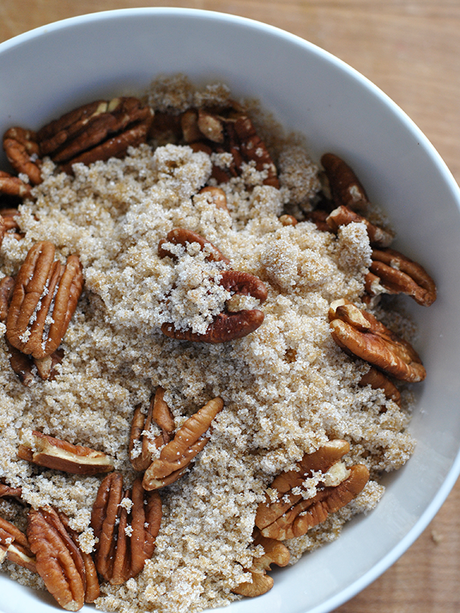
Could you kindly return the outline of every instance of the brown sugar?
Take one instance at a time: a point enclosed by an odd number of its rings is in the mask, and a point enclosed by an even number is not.
[[[10,485],[22,485],[24,501],[36,508],[49,503],[68,515],[72,528],[81,532],[80,545],[89,553],[95,544],[89,516],[102,477],[71,475],[34,467],[17,458],[17,448],[35,430],[107,453],[128,483],[136,477],[128,458],[130,424],[136,406],[148,407],[152,393],[161,385],[178,427],[212,398],[221,397],[225,407],[215,418],[209,442],[182,478],[162,491],[163,517],[153,556],[139,575],[120,587],[103,583],[96,607],[108,611],[174,613],[178,611],[194,612],[225,605],[238,598],[231,590],[247,578],[256,510],[273,478],[335,437],[349,441],[351,450],[344,458],[345,465],[365,464],[372,476],[362,493],[351,503],[305,535],[285,542],[294,563],[302,554],[338,537],[343,524],[355,514],[374,508],[385,490],[378,482],[379,473],[400,468],[412,454],[415,442],[406,430],[411,414],[374,389],[357,385],[369,366],[346,355],[331,339],[327,314],[330,302],[342,298],[360,304],[372,252],[364,224],[352,223],[335,236],[306,221],[284,227],[278,219],[288,202],[307,206],[319,190],[318,169],[304,152],[286,142],[281,157],[281,189],[263,184],[263,174],[247,163],[241,175],[220,186],[226,192],[228,211],[218,207],[199,190],[211,180],[212,160],[207,153],[171,143],[155,148],[142,144],[123,158],[74,167],[74,177],[63,173],[48,159],[42,167],[43,182],[32,190],[37,201],[21,204],[18,223],[25,236],[19,241],[6,235],[1,250],[1,272],[14,276],[34,242],[51,240],[61,260],[76,252],[83,266],[85,287],[62,344],[65,355],[55,379],[24,387],[9,366],[4,324],[0,324],[0,474]],[[264,324],[245,338],[218,345],[177,341],[160,334],[164,321],[202,333],[231,297],[218,283],[221,272],[230,268],[260,277],[269,293],[262,307],[253,298],[250,307],[264,310]],[[181,109],[216,97],[220,102],[229,96],[222,85],[195,94],[181,81],[163,81],[148,95],[153,107]],[[176,258],[158,256],[158,242],[175,227],[185,227],[212,242],[231,262],[210,261],[196,243],[170,246]],[[4,569],[23,583],[41,585],[37,578],[5,561]],[[318,481],[313,478],[308,486],[313,494]],[[14,521],[14,505],[4,504]]]

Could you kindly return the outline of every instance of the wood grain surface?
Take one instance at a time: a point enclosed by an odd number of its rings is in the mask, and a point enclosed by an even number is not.
[[[0,0],[0,42],[36,27],[65,18],[98,11],[139,6],[177,6],[213,10],[249,17],[280,27],[319,45],[347,62],[374,82],[401,106],[429,138],[444,159],[457,181],[460,183],[460,0],[185,0],[181,2],[123,2],[119,0]],[[409,550],[384,574],[357,596],[337,609],[335,613],[460,613],[460,482],[458,482],[434,520]],[[2,82],[0,88],[8,87]]]

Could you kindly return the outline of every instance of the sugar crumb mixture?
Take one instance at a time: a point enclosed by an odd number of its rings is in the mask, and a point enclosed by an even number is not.
[[[10,367],[3,323],[0,327],[0,432],[0,474],[11,486],[22,486],[24,500],[35,508],[49,503],[69,515],[72,528],[81,532],[80,545],[88,553],[95,546],[89,515],[102,477],[74,476],[37,467],[17,458],[17,448],[35,430],[107,453],[128,484],[136,477],[128,458],[128,440],[134,408],[140,405],[147,409],[153,392],[161,385],[178,426],[212,398],[221,397],[225,406],[215,419],[210,440],[182,479],[162,490],[163,516],[154,554],[137,577],[118,587],[102,583],[97,609],[124,612],[191,613],[228,604],[238,598],[231,589],[248,578],[244,570],[253,564],[252,535],[256,510],[273,478],[332,439],[346,439],[352,448],[343,460],[346,467],[364,463],[372,476],[361,495],[303,536],[285,541],[294,564],[301,555],[335,539],[351,516],[372,510],[385,492],[378,475],[400,468],[412,454],[415,443],[406,429],[410,418],[410,394],[406,393],[401,409],[377,390],[357,385],[369,365],[349,358],[332,340],[327,315],[330,303],[342,297],[361,305],[365,276],[371,261],[371,246],[363,223],[351,223],[335,235],[320,231],[309,220],[285,227],[278,219],[285,210],[308,209],[320,190],[319,171],[297,139],[281,138],[272,145],[281,181],[280,189],[263,184],[264,176],[248,163],[241,175],[220,186],[226,191],[229,212],[218,208],[200,189],[210,182],[213,161],[207,153],[167,142],[131,148],[125,158],[74,166],[74,177],[63,173],[48,159],[41,168],[45,180],[33,190],[37,201],[21,204],[19,222],[24,239],[5,237],[0,254],[2,275],[15,275],[33,244],[44,239],[54,243],[59,258],[78,253],[84,272],[84,290],[63,341],[65,356],[55,379],[23,387]],[[219,275],[230,268],[257,276],[265,283],[269,296],[261,307],[266,319],[255,332],[239,340],[213,345],[180,341],[165,337],[159,329],[165,321],[202,334],[231,297],[218,283]],[[211,101],[227,101],[229,94],[225,86],[213,85],[196,92],[184,79],[159,79],[149,93],[148,101],[157,111],[172,107],[181,110]],[[185,227],[209,239],[231,262],[211,262],[196,244],[170,245],[175,257],[158,257],[158,242],[174,228]],[[5,560],[2,568],[21,583],[42,588],[41,579]],[[20,506],[0,500],[0,515],[24,527],[24,516]],[[305,488],[313,496],[318,482],[313,476]]]

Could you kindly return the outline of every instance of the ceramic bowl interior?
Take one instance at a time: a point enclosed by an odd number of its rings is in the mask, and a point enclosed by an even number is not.
[[[400,472],[383,477],[388,490],[375,511],[348,524],[337,541],[303,557],[296,566],[274,572],[275,587],[265,596],[232,604],[227,613],[327,613],[357,593],[396,560],[428,524],[445,499],[459,473],[460,415],[458,405],[460,394],[460,327],[457,320],[460,301],[460,199],[458,187],[438,154],[412,121],[382,92],[350,67],[312,44],[270,26],[228,15],[183,9],[155,8],[114,11],[75,18],[38,29],[0,45],[0,83],[4,84],[0,101],[0,133],[15,124],[35,129],[63,112],[99,97],[142,92],[156,75],[184,73],[198,84],[218,80],[228,83],[235,96],[255,97],[287,128],[305,133],[312,156],[317,160],[323,152],[332,151],[345,158],[354,168],[366,188],[371,200],[382,206],[399,232],[395,248],[423,264],[437,282],[440,297],[432,307],[409,306],[420,328],[417,346],[428,371],[427,381],[417,387],[417,403],[410,429],[418,441],[415,455]],[[40,595],[0,576],[0,612],[17,613],[27,610],[43,613],[56,610],[52,597]],[[4,157],[0,159],[0,168],[7,168]]]

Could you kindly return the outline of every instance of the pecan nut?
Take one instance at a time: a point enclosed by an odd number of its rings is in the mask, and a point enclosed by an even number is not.
[[[176,260],[175,254],[167,248],[167,244],[170,243],[174,245],[181,245],[185,247],[188,244],[197,243],[202,251],[205,247],[208,251],[207,260],[216,262],[221,261],[226,264],[230,264],[230,260],[220,252],[221,251],[209,241],[197,233],[184,228],[174,228],[167,234],[166,239],[160,239],[158,247],[158,253],[159,257],[163,258],[168,256]]]
[[[26,535],[10,522],[0,517],[0,564],[6,558],[11,561],[36,573],[36,567],[35,558],[30,548]],[[15,495],[14,493],[4,492],[4,496]],[[9,488],[14,492],[15,488]]]
[[[185,340],[194,342],[221,343],[241,338],[253,332],[263,323],[264,317],[263,312],[257,309],[244,309],[233,313],[226,310],[216,316],[204,334],[195,333],[190,330],[179,330],[171,323],[164,323],[160,330],[167,336],[179,340]],[[233,294],[251,296],[263,303],[267,297],[267,290],[263,282],[258,278],[248,273],[232,270],[222,271],[219,284]]]
[[[176,481],[184,474],[191,462],[209,441],[209,436],[205,436],[217,414],[223,409],[224,404],[221,398],[214,398],[189,418],[185,422],[176,432],[173,439],[162,448],[159,458],[155,459],[146,470],[143,480],[143,487],[148,491],[159,489]]]
[[[342,205],[332,211],[326,219],[326,222],[333,232],[337,232],[339,227],[353,223],[364,223],[369,239],[371,246],[380,247],[388,247],[393,240],[393,235],[389,232],[378,226],[371,223],[364,217],[347,207]]]
[[[368,372],[362,376],[358,384],[361,388],[370,385],[372,389],[381,389],[388,400],[393,400],[399,407],[401,403],[401,395],[398,389],[391,380],[386,377],[382,372],[371,366]]]
[[[279,188],[279,181],[276,167],[272,160],[265,144],[258,135],[249,117],[242,115],[235,120],[233,126],[237,141],[236,148],[239,144],[239,150],[243,160],[255,163],[256,170],[266,172],[267,176],[263,183],[274,187]]]
[[[30,197],[31,193],[31,186],[23,181],[18,177],[13,176],[6,172],[0,170],[0,194],[22,198]],[[1,212],[2,216],[4,214],[2,210]]]
[[[364,188],[352,169],[338,156],[332,153],[326,153],[321,158],[321,162],[324,168],[329,184],[332,199],[337,207],[344,205],[353,210],[359,210],[364,211],[368,208],[369,200]]]
[[[10,364],[13,370],[18,376],[23,385],[27,387],[34,381],[34,366],[40,378],[44,380],[53,380],[56,374],[55,366],[61,362],[63,358],[63,349],[58,349],[49,356],[41,359],[36,359],[21,352],[6,341],[9,353]],[[0,282],[0,321],[2,322],[6,320],[15,282],[15,278],[6,276]]]
[[[3,147],[10,163],[16,172],[26,174],[33,185],[37,185],[42,182],[39,158],[40,152],[36,132],[18,127],[13,127],[6,131],[3,137]]]
[[[0,322],[4,322],[6,320],[9,306],[15,282],[14,278],[10,276],[4,276],[0,281]]]
[[[372,253],[372,263],[370,267],[370,272],[376,276],[380,285],[384,288],[387,293],[403,293],[409,295],[419,304],[423,306],[430,306],[436,300],[437,294],[436,286],[433,280],[421,265],[413,261],[399,252],[392,249],[374,249]]]
[[[77,256],[70,255],[65,266],[54,260],[55,249],[51,242],[45,241],[37,244],[31,248],[16,278],[6,321],[6,336],[9,343],[23,353],[32,355],[33,358],[42,359],[56,351],[66,331],[83,288],[83,279],[82,268]]]
[[[143,570],[145,562],[152,557],[161,521],[161,500],[158,492],[145,493],[140,478],[134,481],[131,491],[123,492],[123,477],[118,473],[112,473],[104,478],[100,486],[92,511],[91,522],[95,535],[99,539],[96,549],[95,563],[98,573],[113,585],[120,585]],[[127,515],[131,516],[130,522]]]
[[[96,567],[91,554],[85,552],[80,549],[79,540],[79,534],[70,527],[70,523],[67,516],[63,512],[58,512],[58,515],[66,531],[78,549],[83,561],[85,573],[85,603],[94,603],[96,599],[100,596],[100,587]]]
[[[410,344],[396,335],[369,313],[361,309],[346,300],[341,299],[330,304],[329,315],[331,334],[337,345],[347,352],[366,361],[394,378],[408,382],[415,382],[422,381],[426,376],[426,372],[419,356]]]
[[[279,217],[279,219],[280,223],[284,226],[293,226],[297,225],[298,221],[293,215],[288,214],[284,214]]]
[[[306,454],[297,465],[298,470],[288,471],[278,476],[269,488],[277,497],[275,501],[267,494],[265,502],[260,504],[257,510],[255,523],[265,537],[281,540],[302,536],[311,528],[326,520],[329,514],[334,513],[347,504],[361,492],[369,478],[369,470],[363,465],[353,465],[348,471],[339,460],[349,451],[348,442],[336,440],[330,442],[312,454]],[[301,492],[306,490],[303,484],[305,479],[319,472],[323,473],[324,479],[313,497],[304,499]],[[335,473],[334,479],[339,481],[339,484],[327,485],[327,476],[333,469]]]
[[[241,583],[232,590],[234,593],[248,597],[254,597],[265,594],[272,588],[274,583],[273,578],[265,574],[271,570],[272,563],[282,567],[286,566],[289,562],[290,558],[290,552],[284,544],[274,539],[263,537],[259,530],[256,529],[253,543],[254,547],[261,545],[265,551],[262,556],[254,559],[252,567],[246,570],[251,573],[252,581]]]
[[[108,101],[98,100],[80,107],[47,124],[37,132],[37,139],[39,143],[41,156],[49,155],[53,161],[61,165],[66,172],[70,172],[72,165],[78,162],[86,164],[124,155],[129,146],[136,146],[142,142],[145,142],[152,118],[152,112],[150,108],[142,105],[141,101],[132,97],[120,97]]]
[[[5,497],[12,497],[20,499],[22,495],[22,488],[20,487],[13,487],[9,486],[2,480],[0,480],[0,498]]]
[[[250,163],[254,165],[257,171],[265,173],[263,184],[279,188],[279,180],[277,174],[277,170],[266,145],[257,133],[252,121],[234,101],[229,107],[220,109],[194,108],[189,109],[180,116],[179,123],[172,115],[170,122],[174,127],[172,131],[177,136],[178,126],[186,143],[195,151],[203,151],[209,154],[214,153],[231,153],[231,161],[230,165],[224,168],[214,165],[212,171],[212,176],[218,183],[224,183],[241,174],[243,163]],[[169,123],[162,117],[157,119],[160,126],[165,123],[169,128]]]
[[[214,204],[217,209],[226,210],[224,211],[228,212],[227,199],[226,194],[223,189],[215,186],[209,186],[202,188],[199,192],[199,194],[205,194],[208,201]]]
[[[151,463],[151,452],[149,448],[149,440],[148,436],[152,423],[156,423],[160,427],[161,432],[152,442],[153,446],[158,449],[162,446],[170,442],[173,432],[175,428],[174,419],[170,410],[163,398],[164,394],[164,388],[158,387],[150,403],[147,416],[144,416],[140,406],[135,409],[132,422],[129,445],[129,458],[135,470],[140,471],[145,471]],[[136,445],[140,443],[141,446],[139,455],[134,455]]]
[[[46,506],[36,510],[31,510],[28,515],[27,534],[31,551],[35,554],[37,572],[42,578],[47,589],[64,609],[71,611],[77,611],[85,604],[87,591],[87,578],[85,562],[82,553],[62,521],[63,516],[50,506]],[[90,601],[94,592],[93,585],[88,593]],[[91,583],[94,583],[94,572],[90,574]]]
[[[331,233],[332,231],[331,226],[327,223],[327,219],[329,214],[326,210],[320,209],[316,209],[306,213],[305,217],[307,221],[309,221],[314,224],[315,224],[316,228],[322,232],[327,232]]]
[[[18,210],[14,208],[9,208],[0,210],[1,218],[4,227],[5,233],[19,240],[24,236],[20,231],[18,223],[18,218],[20,214]]]
[[[32,441],[25,444],[21,444],[18,449],[18,457],[37,465],[74,474],[91,475],[108,472],[114,469],[113,462],[105,453],[94,450],[88,447],[75,445],[60,439],[34,431],[32,434]]]

